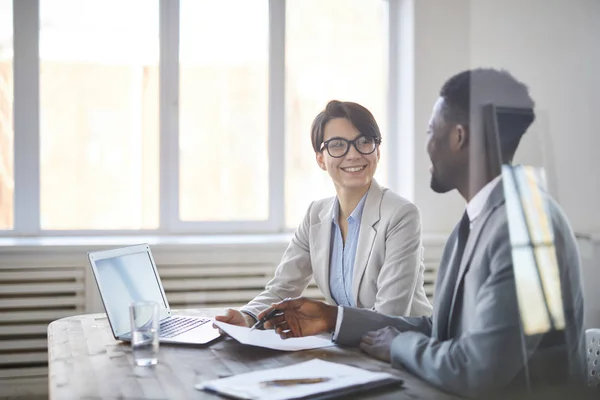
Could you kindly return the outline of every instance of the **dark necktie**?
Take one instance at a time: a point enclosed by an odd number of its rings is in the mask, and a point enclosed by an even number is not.
[[[450,311],[448,315],[448,337],[452,337],[452,327],[450,324],[450,320],[455,312],[462,306],[462,300],[463,296],[462,289],[462,284],[458,281],[459,277],[459,273],[466,245],[470,231],[470,222],[466,210],[460,223],[457,242],[457,250],[455,260],[453,263],[453,270],[455,284],[453,288],[457,286],[455,298],[453,295]]]
[[[455,288],[458,283],[457,280],[461,262],[470,230],[470,221],[467,212],[465,211],[459,224],[456,239],[456,249],[453,257],[450,261],[450,264],[446,270],[445,285],[445,290],[446,294],[443,299],[444,304],[440,304],[440,312],[439,319],[441,323],[439,331],[440,335],[440,340],[446,340],[448,337],[448,331],[450,315],[452,307],[452,303],[454,300],[453,296]]]
[[[455,259],[456,272],[458,275],[458,270],[460,266],[468,237],[470,232],[470,220],[466,211],[465,212],[460,222],[457,239],[457,249]]]

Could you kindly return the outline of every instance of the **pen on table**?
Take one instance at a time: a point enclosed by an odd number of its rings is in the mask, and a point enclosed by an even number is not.
[[[267,314],[262,318],[255,323],[251,328],[250,331],[264,327],[264,323],[275,316],[280,312],[280,310],[274,309]]]
[[[279,386],[289,386],[303,384],[310,384],[326,382],[332,379],[328,377],[322,377],[318,378],[313,378],[291,379],[286,379],[263,381],[259,384],[264,387]]]

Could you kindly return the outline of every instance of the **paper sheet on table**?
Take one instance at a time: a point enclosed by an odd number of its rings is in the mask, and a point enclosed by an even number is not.
[[[250,328],[232,325],[217,321],[213,323],[230,336],[240,342],[244,344],[284,351],[295,351],[327,347],[336,345],[329,338],[318,336],[313,336],[298,338],[281,339],[279,335],[272,329],[266,330],[258,330],[250,331]]]
[[[403,381],[390,374],[383,372],[373,372],[359,368],[337,363],[329,362],[318,359],[308,361],[289,366],[252,372],[236,375],[231,377],[203,382],[196,385],[196,389],[219,393],[231,397],[241,399],[254,399],[275,400],[305,398],[321,395],[320,397],[333,397],[322,395],[327,393],[341,395],[348,395],[357,391],[368,390],[391,384],[398,385]],[[305,379],[308,378],[329,378],[328,381],[317,383],[286,386],[263,386],[260,382],[284,379]]]

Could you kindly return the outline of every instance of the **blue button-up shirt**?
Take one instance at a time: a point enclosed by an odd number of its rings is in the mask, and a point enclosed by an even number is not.
[[[348,231],[346,237],[345,246],[341,234],[341,230],[338,222],[339,208],[339,202],[336,198],[333,209],[330,268],[330,290],[332,297],[338,305],[355,307],[352,290],[354,264],[357,248],[361,219],[367,195],[369,193],[365,194],[351,214],[347,219],[348,223]]]

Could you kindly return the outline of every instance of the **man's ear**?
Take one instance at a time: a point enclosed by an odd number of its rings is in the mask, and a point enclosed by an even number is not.
[[[379,162],[380,158],[380,148],[378,145],[377,147],[376,153],[377,157],[377,162]]]
[[[469,135],[468,131],[464,125],[460,124],[459,124],[454,127],[455,133],[455,144],[458,150],[459,149],[465,149],[468,144],[469,140]]]
[[[326,165],[324,161],[324,156],[322,152],[317,152],[316,155],[316,159],[317,163],[322,170],[327,171],[327,169]]]

